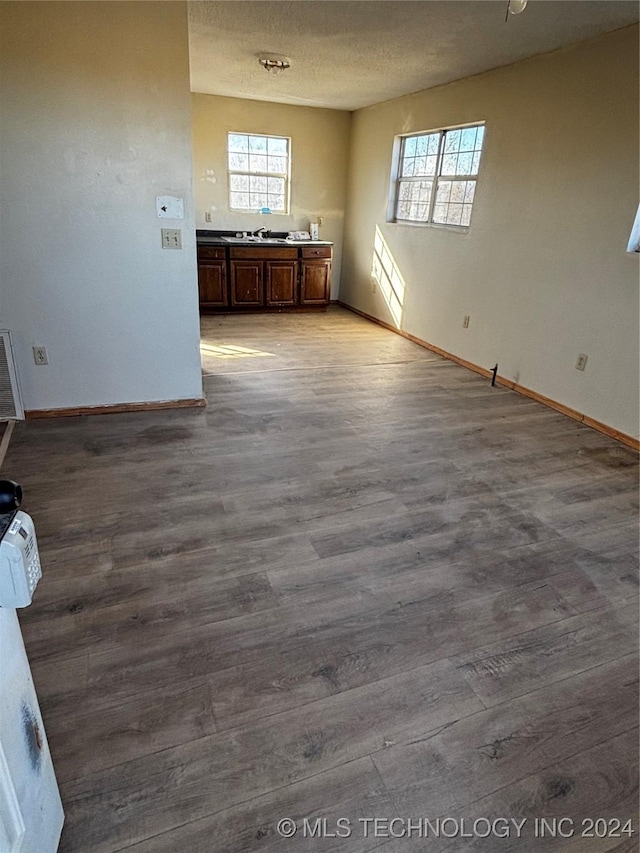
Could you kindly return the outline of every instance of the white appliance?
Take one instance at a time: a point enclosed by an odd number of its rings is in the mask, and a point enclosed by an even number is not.
[[[29,604],[41,573],[33,521],[23,512],[17,511],[0,515],[0,653],[0,852],[5,853],[54,853],[58,848],[64,817],[62,806],[43,723],[15,608]]]
[[[33,593],[38,582],[42,575],[33,521],[24,511],[16,511],[8,526],[0,543],[0,607],[21,608],[31,604]]]

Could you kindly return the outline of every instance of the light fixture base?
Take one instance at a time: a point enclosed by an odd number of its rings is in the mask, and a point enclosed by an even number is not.
[[[289,58],[278,54],[262,53],[257,55],[257,59],[264,69],[270,73],[277,75],[291,66],[291,62]]]

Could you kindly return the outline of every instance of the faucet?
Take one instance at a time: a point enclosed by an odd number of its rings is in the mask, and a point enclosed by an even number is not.
[[[252,237],[253,236],[257,238],[260,238],[268,233],[266,227],[263,226],[252,233]]]

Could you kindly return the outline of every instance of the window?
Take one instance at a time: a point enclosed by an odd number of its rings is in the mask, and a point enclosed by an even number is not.
[[[469,226],[484,135],[484,124],[400,137],[400,143],[397,178],[394,182],[393,220],[425,224],[432,223],[459,226]]]
[[[289,138],[241,133],[228,133],[229,206],[232,210],[247,211],[258,211],[266,207],[274,213],[288,213],[289,179],[289,154],[290,142]]]

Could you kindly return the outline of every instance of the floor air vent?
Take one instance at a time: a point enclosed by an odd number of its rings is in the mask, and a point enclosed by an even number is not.
[[[10,331],[0,331],[0,421],[24,418],[24,412],[20,396],[14,359]]]

